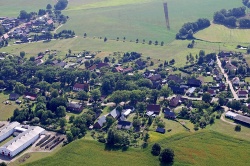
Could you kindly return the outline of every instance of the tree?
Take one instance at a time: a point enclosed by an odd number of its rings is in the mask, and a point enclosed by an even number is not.
[[[59,94],[57,89],[53,90],[51,93],[51,97],[55,98],[58,97]]]
[[[65,127],[67,122],[65,118],[61,118],[59,122],[61,128],[64,128]]]
[[[207,103],[209,103],[211,101],[211,97],[209,93],[204,93],[202,97],[202,100]]]
[[[167,87],[163,87],[160,91],[161,96],[163,96],[165,100],[167,98],[167,96],[168,98],[171,93],[171,89]]]
[[[58,0],[55,6],[54,5],[55,10],[63,10],[67,7],[68,3],[68,0]]]
[[[25,10],[21,10],[19,16],[20,19],[30,19],[31,15],[26,12]]]
[[[100,90],[96,89],[94,90],[93,90],[90,92],[91,96],[96,103],[97,101],[101,96],[101,94]]]
[[[84,38],[88,37],[87,36],[87,33],[84,33]]]
[[[139,119],[134,119],[133,122],[133,127],[135,127],[136,128],[141,126],[141,120]]]
[[[67,132],[67,134],[66,134],[68,142],[72,142],[73,140],[73,136],[71,132]]]
[[[25,54],[25,52],[23,51],[20,52],[20,57],[24,58]]]
[[[51,4],[47,4],[46,8],[47,10],[51,10],[52,8]]]
[[[104,42],[108,41],[107,40],[106,36],[104,39]]]
[[[143,102],[138,102],[136,105],[136,110],[137,108],[138,112],[142,113],[145,112],[146,108],[146,104]]]
[[[82,101],[86,99],[88,99],[88,95],[87,92],[83,91],[81,91],[77,93],[77,95],[78,99]]]
[[[2,162],[1,161],[0,166],[6,166],[8,165],[4,162]]]
[[[59,117],[65,117],[66,115],[66,108],[64,106],[60,106],[58,107],[57,107],[56,111],[56,115]]]
[[[151,153],[155,156],[158,156],[160,154],[161,150],[161,146],[157,143],[155,143],[152,147]]]
[[[163,163],[172,163],[174,160],[174,155],[175,157],[174,152],[172,149],[168,148],[167,148],[165,149],[164,149],[161,153],[159,157],[159,160]]]
[[[235,127],[235,131],[236,131],[240,132],[241,130],[241,125],[236,125]]]
[[[26,86],[19,82],[17,82],[14,89],[15,93],[22,94],[26,91]]]
[[[106,119],[106,125],[108,129],[115,121],[115,119],[111,116],[107,116]]]
[[[161,45],[162,46],[164,46],[164,42],[162,40]]]

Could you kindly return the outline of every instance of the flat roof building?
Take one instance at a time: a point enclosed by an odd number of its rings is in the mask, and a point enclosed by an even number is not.
[[[42,133],[43,135],[45,131],[46,130],[42,128],[37,126],[32,126],[25,131],[21,133],[16,137],[2,146],[0,148],[0,152],[1,154],[9,157],[13,157],[15,156],[32,144],[39,138]]]
[[[3,130],[0,130],[0,142],[4,140],[13,134],[15,130],[15,127],[19,126],[21,124],[17,122],[13,122],[11,123],[7,126],[1,129]]]

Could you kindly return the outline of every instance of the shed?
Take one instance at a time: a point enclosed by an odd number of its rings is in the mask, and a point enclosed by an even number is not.
[[[163,128],[159,128],[159,126],[156,130],[156,132],[163,134],[165,134],[165,129]]]

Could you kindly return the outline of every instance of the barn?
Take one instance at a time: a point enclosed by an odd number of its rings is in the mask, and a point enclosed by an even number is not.
[[[21,124],[17,122],[13,122],[11,123],[5,127],[1,130],[0,131],[0,142],[4,140],[13,134],[15,130],[15,127],[19,126]]]
[[[16,137],[2,146],[0,148],[0,152],[1,154],[9,157],[13,157],[15,156],[25,149],[29,146],[33,144],[39,138],[42,133],[43,135],[45,131],[46,130],[42,128],[37,126],[33,126],[27,129],[27,130],[20,134]]]

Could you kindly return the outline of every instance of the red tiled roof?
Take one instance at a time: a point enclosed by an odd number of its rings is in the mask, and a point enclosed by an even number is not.
[[[48,20],[47,22],[49,25],[53,23],[53,20]]]
[[[74,88],[81,89],[83,89],[87,87],[89,85],[87,83],[83,84],[77,83],[74,85]]]

